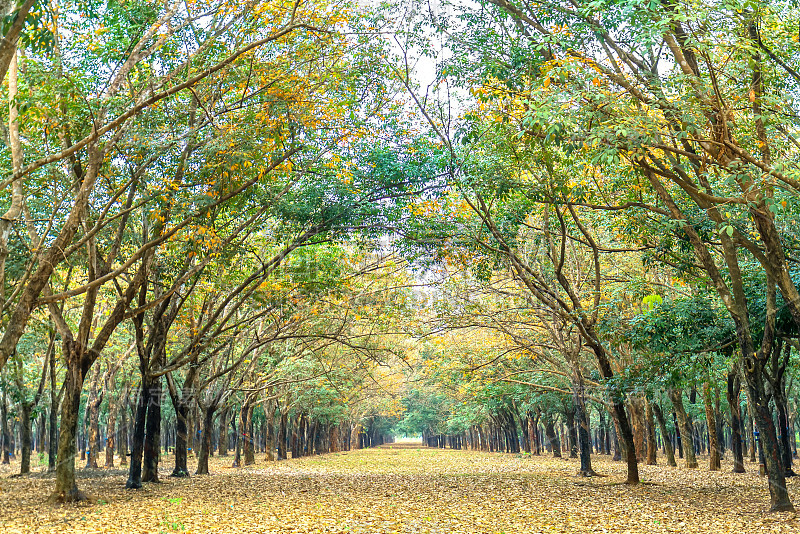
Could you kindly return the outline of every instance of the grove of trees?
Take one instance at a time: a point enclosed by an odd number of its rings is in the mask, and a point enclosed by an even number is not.
[[[699,470],[698,455],[706,455],[711,472],[730,454],[734,472],[762,471],[772,511],[794,510],[787,487],[797,449],[800,364],[800,107],[800,6],[784,1],[485,0],[478,2],[416,2],[152,0],[3,1],[0,63],[3,97],[0,160],[0,413],[3,463],[18,454],[22,476],[41,463],[54,473],[50,502],[85,500],[76,478],[76,460],[87,469],[125,467],[131,491],[156,481],[166,459],[173,477],[208,475],[210,455],[229,456],[232,467],[384,444],[398,434],[419,435],[427,446],[580,458],[579,476],[597,476],[591,457],[604,453],[626,463],[626,484],[639,484],[641,463]]]

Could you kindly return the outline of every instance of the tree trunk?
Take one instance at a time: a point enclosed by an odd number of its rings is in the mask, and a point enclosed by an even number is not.
[[[631,397],[628,404],[630,409],[631,421],[633,428],[633,434],[635,450],[635,454],[637,461],[643,461],[646,455],[645,444],[645,430],[644,417],[641,397]]]
[[[567,435],[569,450],[569,458],[578,458],[577,449],[577,435],[575,427],[575,407],[571,406],[570,408],[564,411],[565,421],[567,428]]]
[[[547,439],[553,455],[553,457],[561,457],[561,445],[557,436],[554,428],[554,424],[553,420],[551,416],[547,415],[544,419],[545,433]]]
[[[9,421],[8,414],[8,408],[6,388],[3,389],[2,401],[0,404],[0,422],[2,425],[2,464],[6,465],[10,464],[10,449],[11,435],[8,422]]]
[[[703,387],[703,392],[709,440],[709,471],[716,471],[721,468],[720,455],[715,414],[712,404],[710,381],[705,381]]]
[[[271,462],[275,461],[275,431],[274,427],[275,411],[275,407],[273,402],[269,402],[269,407],[265,406],[266,416],[266,461]]]
[[[280,421],[278,435],[278,460],[287,460],[287,441],[288,413],[281,413],[280,417]]]
[[[647,465],[657,465],[657,451],[656,434],[653,405],[651,401],[645,398],[645,422],[647,430]],[[666,433],[663,433],[664,438],[666,442]]]
[[[695,454],[694,446],[692,438],[692,432],[689,424],[688,417],[685,411],[682,399],[682,393],[678,390],[669,390],[668,394],[673,405],[681,429],[682,437],[681,441],[687,468],[697,468],[698,466]]]
[[[88,442],[88,453],[86,468],[97,469],[99,468],[97,461],[99,455],[100,445],[99,416],[99,410],[102,399],[98,397],[95,390],[95,395],[90,396],[87,406],[89,423]],[[99,370],[99,365],[95,368]]]
[[[57,456],[59,460],[56,467],[56,483],[54,491],[49,498],[50,502],[71,502],[87,500],[85,494],[77,488],[75,477],[76,438],[79,421],[79,412],[83,382],[88,366],[78,347],[73,343],[64,342],[63,350],[66,362],[66,369],[60,426],[59,443]]]
[[[128,392],[128,388],[126,384],[120,402],[121,418],[119,428],[118,452],[120,459],[120,466],[128,466],[128,410],[129,403]]]
[[[110,399],[108,410],[109,412],[107,420],[106,439],[105,453],[106,459],[104,468],[114,468],[114,455],[116,447],[116,421],[118,413],[119,399],[114,402],[115,399]]]
[[[246,411],[244,408],[243,413],[245,414],[244,425],[241,430],[246,430],[243,435],[244,461],[244,465],[251,465],[255,463],[255,458],[253,433],[253,418],[252,418],[254,407],[252,404],[248,404]]]
[[[50,350],[49,370],[50,378],[50,400],[49,421],[48,458],[48,472],[55,472],[56,466],[58,443],[58,416],[59,400],[57,390],[56,379],[55,350]]]
[[[665,419],[662,411],[660,407],[657,403],[653,402],[649,404],[652,406],[652,410],[658,422],[660,430],[664,443],[665,453],[667,457],[668,465],[675,468],[677,465],[674,453],[672,442],[669,438]]]
[[[228,456],[228,419],[230,408],[226,407],[220,414],[219,421],[218,453],[219,456]]]
[[[157,377],[152,381],[147,413],[146,433],[143,448],[142,471],[142,482],[151,482],[156,483],[160,482],[158,475],[158,467],[160,456],[161,399],[162,395],[161,377]]]
[[[146,428],[146,423],[148,406],[150,399],[150,390],[149,385],[143,378],[137,398],[136,413],[132,438],[132,446],[129,473],[129,478],[126,484],[126,488],[131,489],[138,489],[142,487],[142,466]]]
[[[756,425],[760,433],[760,439],[765,461],[765,468],[769,483],[768,485],[771,498],[770,511],[793,511],[794,509],[788,495],[782,463],[778,454],[778,444],[771,412],[769,408],[768,401],[763,403],[754,400],[754,411]],[[758,387],[748,380],[748,390],[753,398],[764,398],[764,391],[758,391]]]
[[[31,419],[32,403],[23,400],[20,404],[20,410],[21,414],[20,423],[21,461],[20,474],[26,474],[30,473],[30,464],[32,440],[31,431]]]
[[[589,430],[589,416],[586,409],[583,378],[578,371],[573,374],[572,386],[573,398],[575,405],[575,417],[578,428],[578,439],[580,463],[579,476],[596,476],[591,463],[591,451],[592,445]]]
[[[174,399],[178,401],[175,407],[176,417],[176,426],[174,456],[175,464],[174,469],[170,476],[175,477],[189,477],[188,464],[187,435],[187,418],[189,411],[188,405],[180,399]]]
[[[737,372],[733,371],[727,375],[727,400],[730,408],[731,416],[731,449],[733,457],[733,473],[745,473],[744,465],[742,437],[740,432],[741,426],[740,383],[740,379]]]
[[[216,408],[215,404],[203,409],[204,415],[204,420],[202,441],[198,461],[196,475],[209,474],[209,470],[208,463],[211,449],[212,449],[212,432],[214,420],[214,415]]]

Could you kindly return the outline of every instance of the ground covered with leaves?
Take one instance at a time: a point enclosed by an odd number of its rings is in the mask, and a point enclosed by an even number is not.
[[[0,533],[126,532],[132,533],[449,533],[628,532],[800,532],[800,522],[794,513],[768,514],[766,480],[754,473],[753,464],[746,465],[750,473],[734,476],[726,463],[721,473],[660,466],[641,466],[644,483],[637,487],[624,486],[624,465],[602,456],[593,457],[595,469],[607,477],[586,479],[577,477],[578,460],[433,449],[408,445],[331,454],[266,465],[261,455],[254,467],[230,469],[231,458],[213,458],[210,475],[173,480],[163,468],[161,484],[150,484],[138,492],[123,489],[126,473],[121,470],[80,471],[79,486],[94,498],[94,503],[55,506],[44,503],[53,485],[52,476],[40,472],[24,478],[9,478],[15,465],[0,469]],[[800,481],[789,481],[794,502],[800,505]],[[172,458],[163,458],[162,465],[168,466]]]

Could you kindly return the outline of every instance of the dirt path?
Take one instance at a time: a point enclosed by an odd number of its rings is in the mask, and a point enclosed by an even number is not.
[[[763,514],[767,501],[765,480],[753,474],[733,475],[725,464],[722,472],[641,466],[644,484],[638,487],[623,486],[624,465],[595,456],[595,469],[609,477],[584,480],[576,477],[577,460],[405,447],[396,447],[332,454],[266,465],[261,454],[255,467],[229,469],[231,458],[213,458],[212,475],[180,480],[168,478],[169,469],[163,470],[163,483],[134,492],[124,490],[125,473],[101,471],[79,481],[80,487],[99,499],[97,504],[53,507],[42,503],[52,488],[52,479],[41,475],[20,479],[8,479],[12,471],[5,465],[0,472],[0,530],[3,534],[43,532],[54,533],[110,532],[187,533],[438,533],[643,532],[800,532],[800,522],[794,514]],[[790,486],[794,501],[800,506],[800,482],[792,479]]]

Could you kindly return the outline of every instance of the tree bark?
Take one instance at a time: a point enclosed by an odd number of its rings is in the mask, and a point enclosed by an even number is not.
[[[20,474],[26,474],[30,473],[30,464],[32,440],[31,431],[31,418],[32,404],[24,399],[20,404],[20,424],[21,460]]]
[[[146,428],[147,411],[150,400],[150,390],[149,383],[143,379],[137,399],[136,414],[132,438],[131,461],[130,459],[129,477],[125,488],[132,489],[140,489],[142,486],[142,466]]]
[[[64,386],[64,396],[61,408],[59,443],[57,456],[59,460],[56,469],[56,483],[54,491],[49,498],[50,502],[73,502],[86,500],[86,495],[76,487],[75,474],[76,438],[79,420],[79,410],[83,383],[89,363],[76,343],[65,340],[63,348],[66,362],[66,372]]]
[[[731,449],[733,457],[733,473],[745,473],[741,430],[740,379],[737,371],[731,371],[727,377],[727,400],[730,408],[731,416]]]
[[[592,445],[589,430],[589,417],[586,408],[585,400],[584,383],[579,371],[573,373],[572,382],[573,399],[575,404],[575,417],[578,428],[578,440],[580,460],[579,476],[595,476],[598,474],[592,469],[591,458],[591,453]]]
[[[649,400],[645,398],[645,422],[647,430],[647,465],[657,465],[657,454],[656,431],[655,427],[653,403]],[[664,440],[666,441],[666,433],[663,433]]]
[[[161,399],[162,395],[161,380],[161,376],[152,380],[147,413],[147,418],[146,431],[143,449],[142,472],[142,482],[151,482],[156,483],[160,482],[158,475],[158,467],[160,455]]]
[[[703,392],[709,440],[709,471],[716,471],[721,468],[720,455],[715,414],[712,404],[710,381],[705,381],[703,387]]]
[[[121,418],[119,428],[119,434],[118,451],[120,458],[120,466],[128,466],[128,417],[129,399],[128,388],[127,384],[123,391],[120,401]]]
[[[6,388],[3,389],[2,401],[0,404],[0,424],[2,424],[2,464],[6,465],[10,464],[10,449],[11,435],[8,422],[8,405]]]
[[[288,414],[281,411],[279,428],[278,435],[278,460],[287,460],[287,440]]]
[[[254,406],[252,404],[248,404],[247,408],[242,410],[244,415],[244,424],[241,430],[245,430],[243,437],[244,461],[244,465],[251,465],[255,463],[254,445],[253,436],[253,418],[252,418]]]
[[[219,420],[218,455],[223,457],[228,455],[228,427],[229,407],[225,407],[220,414]]]
[[[102,402],[102,397],[98,391],[100,376],[100,366],[96,365],[92,372],[89,395],[86,406],[87,417],[89,422],[88,441],[88,446],[89,454],[87,460],[86,468],[97,469],[99,468],[97,460],[100,448],[99,413],[99,409]]]
[[[688,417],[685,411],[682,399],[681,391],[672,389],[667,392],[671,400],[681,428],[682,439],[681,442],[686,463],[686,468],[697,468],[698,466],[695,454],[694,445],[692,437],[692,431],[689,425]]]
[[[204,420],[202,440],[201,446],[198,459],[198,466],[196,471],[196,475],[209,474],[209,469],[208,465],[210,453],[212,446],[212,440],[214,417],[216,406],[213,405],[208,407],[204,408]]]
[[[549,414],[544,417],[545,434],[554,457],[562,458],[561,451],[561,445],[555,431],[553,418]]]
[[[652,401],[651,405],[655,416],[658,422],[664,444],[665,452],[669,466],[673,467],[677,466],[672,442],[669,437],[664,416],[660,406],[656,403]]]
[[[176,415],[176,428],[174,453],[175,459],[175,466],[173,471],[170,476],[177,477],[189,477],[188,464],[187,435],[187,419],[189,408],[185,403],[178,401],[175,407]]]

